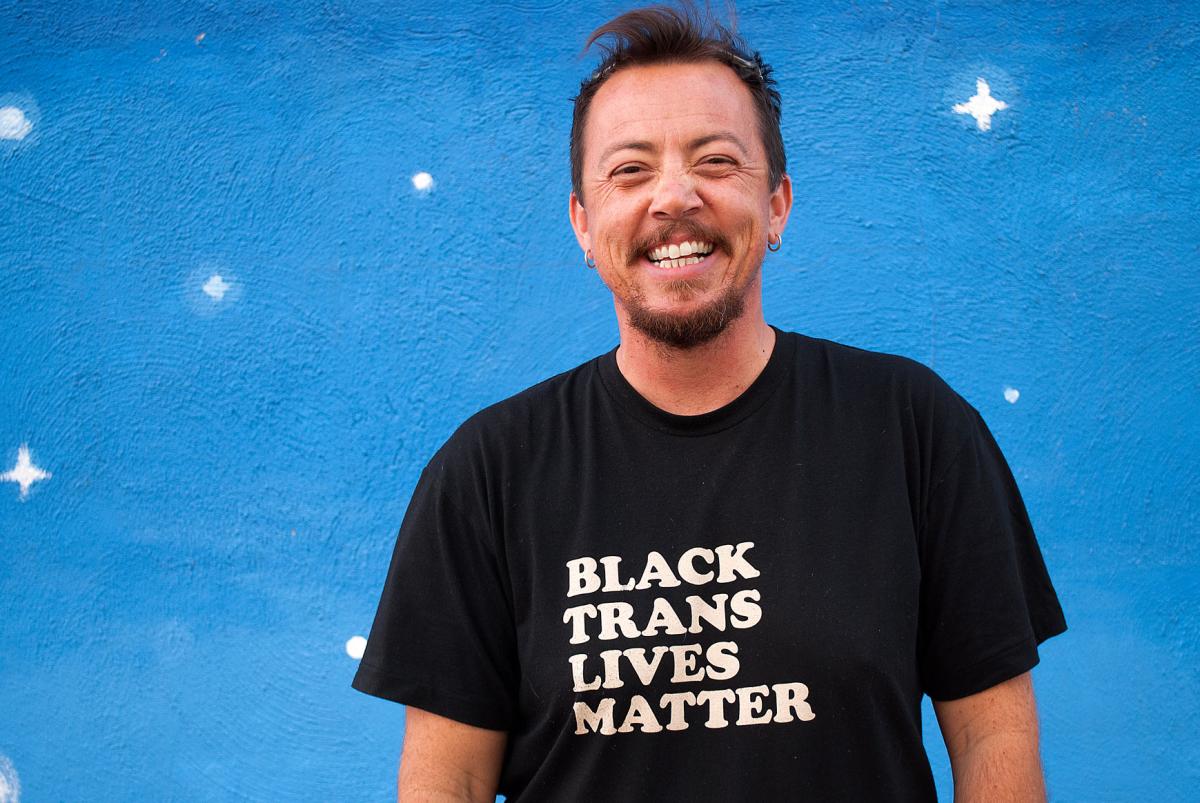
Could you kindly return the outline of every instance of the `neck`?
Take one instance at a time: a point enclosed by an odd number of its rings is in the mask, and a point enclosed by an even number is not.
[[[775,344],[775,331],[765,322],[760,305],[755,304],[710,342],[691,349],[676,349],[652,340],[630,326],[617,309],[621,341],[617,353],[617,365],[623,376],[637,392],[657,407],[671,413],[683,415],[697,415],[715,410],[733,401],[747,389],[765,368]]]

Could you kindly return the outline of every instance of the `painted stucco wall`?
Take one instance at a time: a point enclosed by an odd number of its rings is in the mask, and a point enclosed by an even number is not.
[[[616,334],[609,295],[583,264],[566,222],[568,102],[592,61],[575,58],[588,30],[627,6],[530,0],[466,4],[263,0],[236,11],[212,4],[28,2],[0,6],[0,484],[0,800],[386,800],[392,795],[404,710],[350,690],[355,648],[369,628],[399,520],[421,466],[468,413],[612,347]],[[1049,788],[1056,801],[1192,801],[1200,782],[1199,545],[1200,306],[1196,92],[1200,83],[1200,11],[1194,3],[741,3],[741,30],[778,70],[796,204],[782,250],[764,265],[767,319],[784,327],[929,363],[984,414],[1016,473],[1071,629],[1045,645],[1036,675]],[[935,723],[927,719],[928,741],[943,794],[950,782]]]

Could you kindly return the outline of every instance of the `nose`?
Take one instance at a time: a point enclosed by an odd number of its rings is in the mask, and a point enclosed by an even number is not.
[[[685,170],[670,170],[662,173],[655,184],[649,212],[658,220],[676,219],[688,216],[701,208],[702,202],[698,194],[694,177]]]

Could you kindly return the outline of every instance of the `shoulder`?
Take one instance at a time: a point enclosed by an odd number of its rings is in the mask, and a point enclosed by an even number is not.
[[[874,383],[900,383],[917,387],[949,387],[933,369],[911,357],[858,347],[826,339],[813,337],[797,333],[791,333],[797,340],[797,360],[814,363],[828,371],[836,372],[837,378],[864,380]]]
[[[513,395],[485,407],[462,423],[451,440],[456,441],[493,443],[497,438],[508,441],[540,430],[577,405],[584,403],[594,388],[597,372],[598,356],[571,369],[551,377]]]
[[[915,400],[935,400],[955,406],[970,406],[934,369],[919,361],[907,356],[865,349],[829,340],[794,333],[797,340],[796,359],[807,371],[822,374],[832,384],[867,392],[891,391]]]
[[[432,458],[427,469],[440,472],[461,471],[464,466],[476,466],[477,472],[501,461],[508,462],[539,447],[549,433],[563,434],[564,426],[576,410],[587,404],[589,394],[594,393],[597,379],[597,357],[483,408],[463,421]]]
[[[983,424],[978,411],[930,366],[907,356],[865,349],[829,340],[796,334],[796,359],[797,393],[810,400],[821,399],[832,418],[861,428],[872,423],[896,422],[913,435],[913,444],[939,452],[938,458],[954,452]]]

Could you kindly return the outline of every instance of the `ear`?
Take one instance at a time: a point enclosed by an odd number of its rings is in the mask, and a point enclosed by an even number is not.
[[[793,201],[792,188],[789,175],[785,174],[781,178],[779,185],[771,194],[769,201],[770,217],[770,231],[781,236],[786,227]]]
[[[586,252],[592,247],[588,230],[588,223],[587,212],[578,196],[572,191],[569,197],[569,218],[580,248]]]

